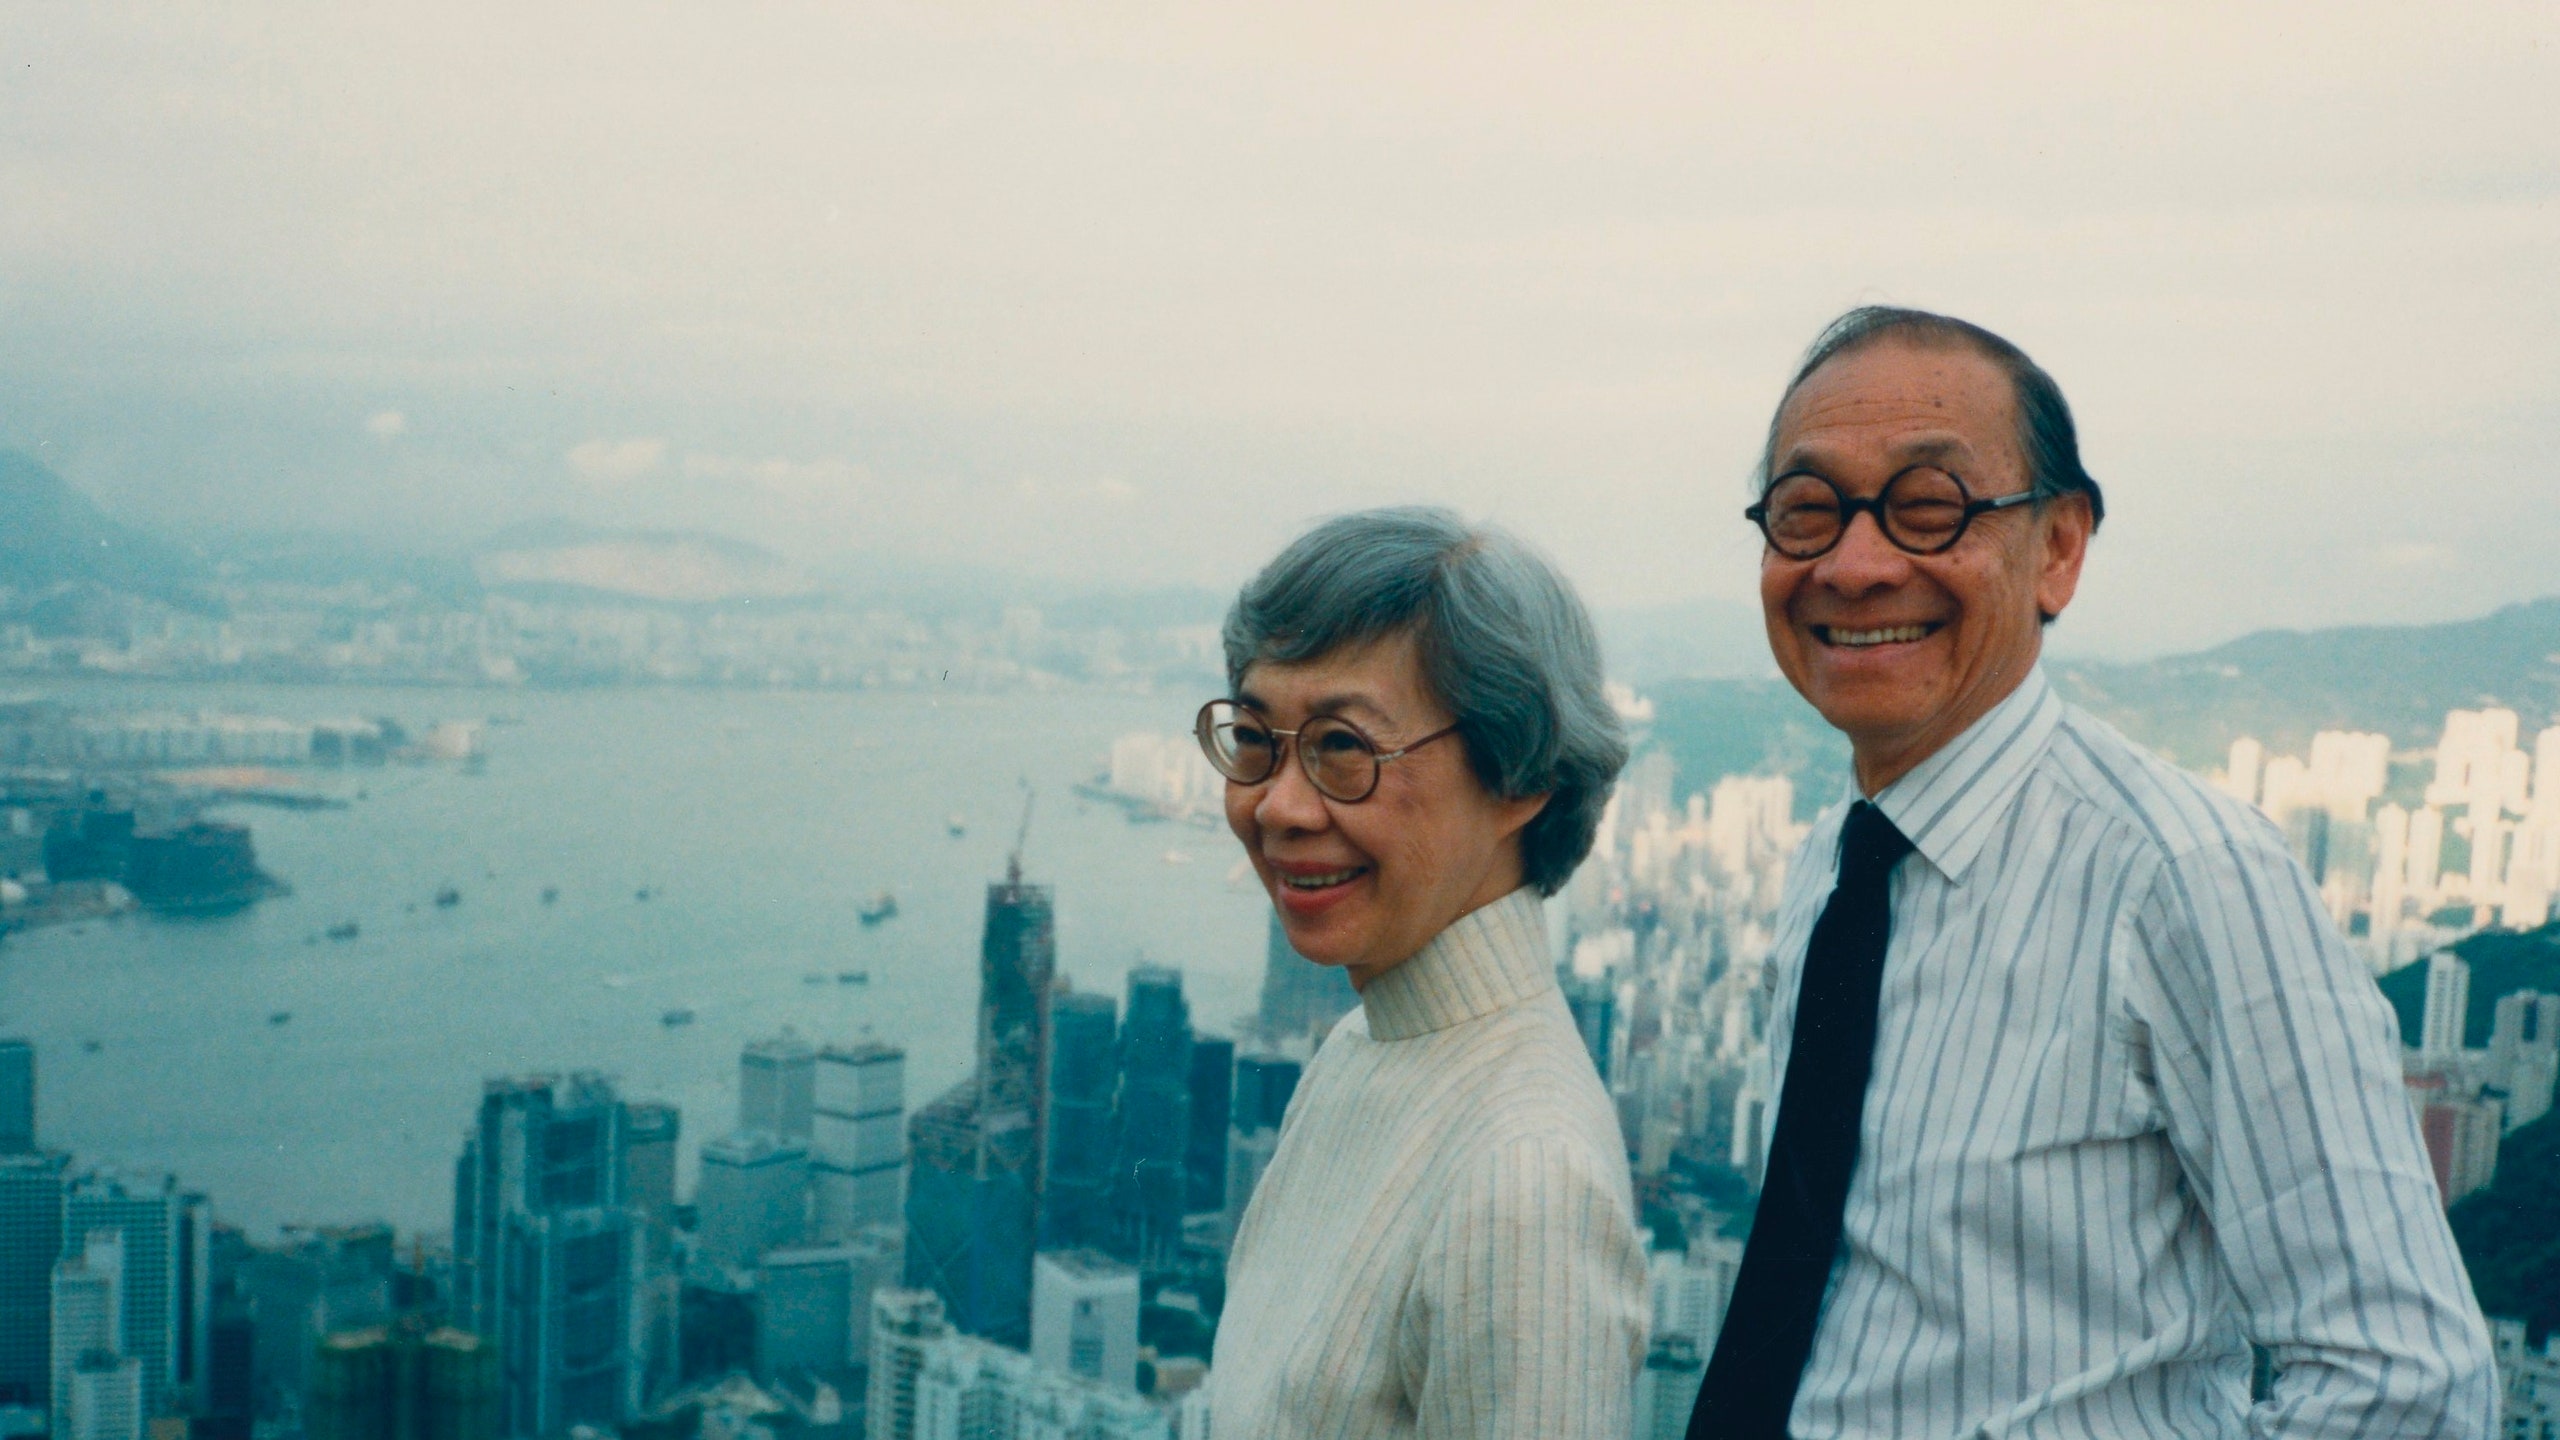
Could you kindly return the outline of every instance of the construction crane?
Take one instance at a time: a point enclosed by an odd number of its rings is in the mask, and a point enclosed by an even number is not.
[[[1013,846],[1008,858],[1008,883],[1017,886],[1022,883],[1022,860],[1037,798],[1037,791],[1024,776],[1018,782],[1025,795],[1025,805]]]

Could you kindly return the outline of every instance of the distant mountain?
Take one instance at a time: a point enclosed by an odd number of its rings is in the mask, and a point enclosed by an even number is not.
[[[770,551],[728,538],[689,532],[599,531],[553,523],[506,533],[481,552],[475,565],[478,580],[488,588],[551,594],[582,594],[648,602],[689,605],[817,598],[818,588]]]
[[[2127,664],[2049,659],[2047,667],[2061,693],[2178,763],[2201,771],[2221,764],[2234,737],[2252,734],[2279,752],[2302,753],[2318,729],[2352,729],[2386,733],[2399,748],[2432,746],[2448,709],[2501,705],[2518,711],[2527,735],[2560,718],[2560,595],[2507,607],[2479,619],[2441,624],[2259,632],[2200,653]],[[1659,681],[1646,690],[1658,707],[1652,736],[1674,756],[1684,794],[1729,773],[1783,773],[1794,776],[1806,808],[1836,790],[1847,773],[1847,745],[1782,680],[1694,679]]]
[[[225,537],[209,542],[217,571],[224,580],[328,589],[345,586],[407,585],[426,597],[465,607],[478,604],[482,589],[469,557],[413,553],[354,536],[314,532],[256,532]]]
[[[2529,733],[2560,715],[2560,595],[2506,607],[2479,619],[2440,624],[2258,632],[2200,653],[2119,666],[2063,661],[2050,667],[2065,694],[2140,740],[2195,768],[2219,764],[2238,735],[2253,735],[2281,752],[2301,753],[2317,729],[2352,729],[2388,733],[2396,747],[2428,747],[2438,738],[2446,710],[2496,705],[2518,711]]]
[[[111,606],[116,596],[137,596],[200,613],[212,613],[220,608],[207,590],[211,570],[202,558],[147,533],[111,520],[61,477],[21,451],[0,450],[0,586],[12,608],[39,619],[68,610],[86,613]]]
[[[1649,740],[1672,756],[1677,796],[1706,789],[1722,776],[1736,774],[1784,774],[1796,782],[1800,815],[1828,803],[1848,780],[1850,756],[1849,744],[1783,679],[1699,679],[1667,680],[1645,692],[1657,709]]]

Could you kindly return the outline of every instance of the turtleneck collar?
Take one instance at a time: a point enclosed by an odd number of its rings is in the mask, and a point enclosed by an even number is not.
[[[1360,996],[1370,1038],[1380,1041],[1404,1040],[1487,1015],[1556,987],[1540,899],[1533,888],[1523,887],[1456,920],[1410,958],[1370,982]]]

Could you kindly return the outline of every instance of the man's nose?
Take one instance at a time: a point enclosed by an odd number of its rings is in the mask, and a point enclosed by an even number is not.
[[[1294,741],[1265,785],[1255,808],[1256,821],[1264,828],[1298,831],[1322,830],[1330,825],[1330,812],[1297,758]]]
[[[1892,587],[1908,577],[1911,557],[1885,537],[1879,516],[1870,510],[1852,516],[1836,546],[1815,561],[1815,579],[1825,586],[1845,595],[1858,595]]]

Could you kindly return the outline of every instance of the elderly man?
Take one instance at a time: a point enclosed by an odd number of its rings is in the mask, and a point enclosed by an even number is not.
[[[1978,326],[1923,312],[1869,307],[1842,317],[1818,340],[1777,407],[1751,518],[1765,535],[1761,585],[1767,631],[1781,670],[1853,747],[1855,792],[1819,819],[1792,871],[1777,930],[1769,1057],[1781,1083],[1755,1226],[1688,1434],[1698,1437],[1958,1437],[2487,1436],[2497,1413],[2485,1328],[2445,1223],[2401,1082],[2391,1016],[2272,826],[2059,698],[2038,666],[2042,629],[2068,606],[2103,507],[2058,387],[2017,348]],[[2252,1405],[2252,1342],[2272,1352],[2272,1391]]]

